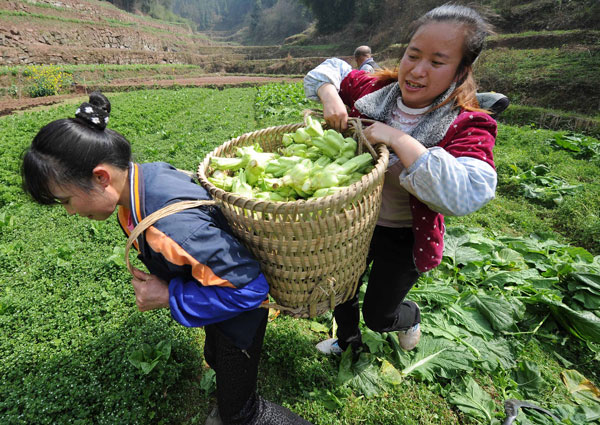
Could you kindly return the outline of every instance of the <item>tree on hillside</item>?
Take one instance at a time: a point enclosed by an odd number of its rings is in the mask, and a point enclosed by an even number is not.
[[[295,0],[256,0],[250,16],[249,27],[249,35],[252,40],[259,43],[276,43],[280,42],[289,36],[300,33],[306,29],[310,24],[311,18],[309,11]]]
[[[124,10],[131,12],[140,11],[144,13],[149,13],[153,10],[157,8],[163,8],[170,11],[172,6],[172,0],[106,0],[112,3],[116,6]]]
[[[196,23],[199,30],[224,29],[235,30],[243,26],[248,15],[254,6],[255,0],[173,0],[173,11],[179,15]]]
[[[321,33],[325,34],[335,32],[343,29],[354,17],[355,7],[356,0],[298,0],[310,9],[317,22],[317,30]]]

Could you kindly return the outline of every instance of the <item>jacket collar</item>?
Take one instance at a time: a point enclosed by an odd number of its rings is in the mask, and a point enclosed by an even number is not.
[[[144,200],[144,185],[142,169],[139,164],[134,163],[130,163],[129,170],[129,177],[130,205],[131,216],[133,221],[136,226],[145,217]]]
[[[409,134],[416,139],[426,147],[430,147],[438,145],[444,137],[453,121],[455,120],[459,113],[459,108],[455,108],[454,101],[449,103],[431,111],[424,115],[419,123]],[[392,122],[391,117],[396,104],[397,98],[402,96],[398,82],[395,82],[362,97],[355,102],[354,106],[361,114],[382,122],[388,123]],[[455,88],[455,82],[433,102],[432,108],[440,104],[450,96]]]

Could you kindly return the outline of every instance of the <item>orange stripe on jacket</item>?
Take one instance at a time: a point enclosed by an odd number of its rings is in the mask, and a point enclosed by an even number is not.
[[[146,240],[153,250],[163,255],[167,261],[179,266],[190,265],[192,269],[192,276],[203,285],[208,286],[216,286],[235,287],[232,283],[227,280],[221,278],[214,273],[211,268],[199,262],[194,258],[173,240],[162,232],[152,226],[147,229],[145,233]]]
[[[140,200],[138,194],[140,193],[139,190],[139,179],[140,173],[138,164],[134,164],[135,170],[134,192],[135,210],[137,217],[137,221],[138,223],[142,221],[141,213]]]
[[[131,235],[131,229],[129,228],[129,224],[131,213],[129,209],[124,207],[120,206],[117,213],[118,219],[121,226],[128,236]],[[140,250],[136,239],[133,243],[134,246],[139,253]]]

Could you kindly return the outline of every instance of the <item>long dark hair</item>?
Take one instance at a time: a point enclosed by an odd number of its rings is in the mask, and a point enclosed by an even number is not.
[[[21,169],[22,183],[23,190],[31,196],[33,200],[41,204],[52,204],[57,202],[49,187],[50,184],[61,185],[74,185],[85,190],[92,190],[93,168],[102,163],[126,170],[131,160],[131,148],[129,142],[118,132],[105,128],[110,112],[110,102],[101,93],[95,92],[90,95],[90,102],[82,104],[76,114],[76,118],[59,119],[44,126],[34,138],[31,145],[24,153]]]
[[[457,69],[456,75],[458,78],[455,90],[439,107],[454,100],[458,107],[470,110],[480,110],[476,98],[476,92],[477,86],[473,76],[473,65],[483,49],[486,37],[495,33],[491,24],[477,11],[473,8],[454,4],[445,4],[431,10],[412,23],[409,28],[407,40],[411,39],[420,27],[433,22],[454,22],[465,27],[465,34],[462,59]],[[398,69],[394,70],[384,70],[374,74],[379,78],[385,80],[397,79]]]

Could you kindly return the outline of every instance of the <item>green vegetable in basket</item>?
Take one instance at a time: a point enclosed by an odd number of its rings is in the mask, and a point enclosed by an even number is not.
[[[216,186],[244,196],[271,201],[288,201],[300,198],[307,199],[313,197],[327,196],[359,180],[374,167],[371,155],[367,153],[355,156],[357,142],[352,138],[346,137],[332,129],[324,130],[318,121],[308,117],[307,126],[282,135],[282,146],[278,153],[264,153],[259,145],[241,147],[236,150],[237,158],[222,158],[214,162],[223,161],[226,165],[225,171],[215,171],[209,180]],[[245,164],[243,169],[231,164],[235,161]]]
[[[297,156],[282,156],[270,161],[265,168],[265,173],[270,174],[275,177],[279,177],[283,176],[286,172],[296,165],[301,162],[304,158]]]
[[[338,191],[342,189],[342,187],[338,187],[332,186],[333,187],[328,187],[316,190],[313,194],[313,198],[315,198],[327,196],[333,194]]]
[[[284,146],[288,146],[295,142],[294,141],[292,134],[288,133],[284,133],[282,137],[282,143]]]
[[[348,175],[358,171],[360,172],[364,169],[372,164],[372,156],[368,153],[364,153],[354,157],[340,165],[341,167],[340,173]]]
[[[350,137],[346,137],[345,139],[344,137],[344,143],[341,152],[341,156],[350,159],[354,157],[357,149],[357,143],[354,139]]]
[[[324,135],[324,131],[319,121],[309,116],[307,116],[306,123],[307,123],[307,127],[305,127],[307,133],[312,137],[320,137]]]
[[[236,193],[240,195],[248,198],[252,198],[253,194],[252,187],[247,183],[246,178],[246,174],[245,170],[240,170],[238,174],[232,178],[232,187],[231,192]]]
[[[313,167],[312,161],[308,159],[304,159],[286,172],[283,176],[282,181],[285,186],[292,186],[302,197],[302,193],[305,193],[310,190],[310,184],[306,185]]]
[[[210,165],[214,168],[218,170],[237,170],[245,166],[247,162],[247,158],[239,157],[232,158],[220,157],[214,157],[214,156],[210,158]]]
[[[208,180],[217,187],[223,190],[228,191],[232,191],[233,177],[226,174],[220,170],[216,170],[212,175],[208,177]]]
[[[254,196],[254,198],[262,200],[284,202],[288,200],[288,198],[283,196],[276,192],[272,192],[264,191],[262,192],[257,192]]]
[[[323,153],[331,158],[335,158],[339,157],[345,146],[345,142],[344,138],[341,134],[334,130],[328,128],[322,137],[314,137],[312,140],[313,145],[319,148]]]
[[[310,144],[311,140],[311,136],[310,135],[306,130],[305,128],[298,128],[292,135],[292,137],[295,143],[306,144]]]

